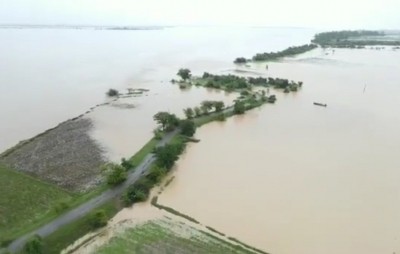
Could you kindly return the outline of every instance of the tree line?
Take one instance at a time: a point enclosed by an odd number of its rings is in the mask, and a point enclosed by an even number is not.
[[[379,38],[385,35],[385,33],[380,31],[362,30],[344,30],[342,31],[334,31],[319,33],[314,36],[312,42],[320,45],[323,47],[351,48],[364,48],[365,46],[384,45],[395,46],[400,45],[400,41],[388,40],[380,40]],[[376,37],[376,40],[371,38]]]
[[[201,101],[201,105],[193,108],[189,107],[183,110],[185,115],[187,119],[192,119],[199,116],[208,114],[211,112],[221,112],[225,107],[225,105],[223,101],[214,101],[206,100],[202,102]]]

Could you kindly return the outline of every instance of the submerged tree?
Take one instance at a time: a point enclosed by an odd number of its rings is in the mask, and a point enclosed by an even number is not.
[[[106,94],[110,97],[114,97],[119,95],[119,94],[118,90],[114,89],[109,89],[107,93]]]
[[[185,68],[181,68],[181,70],[180,68],[177,74],[179,76],[185,81],[191,77],[191,72],[190,70]]]

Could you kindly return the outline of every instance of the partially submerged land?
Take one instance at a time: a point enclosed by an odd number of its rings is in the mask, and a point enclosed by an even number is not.
[[[273,104],[277,98],[273,95],[267,95],[264,90],[252,91],[254,86],[268,88],[268,80],[263,78],[253,79],[243,79],[237,76],[221,76],[208,74],[208,81],[219,80],[221,86],[215,89],[229,90],[238,94],[238,98],[233,105],[226,106],[222,101],[205,101],[198,107],[192,109],[195,115],[187,115],[188,109],[184,110],[188,119],[181,119],[167,112],[160,112],[153,117],[159,124],[159,128],[154,131],[155,136],[136,154],[127,160],[123,159],[120,165],[106,162],[98,145],[87,134],[91,127],[91,122],[83,115],[65,122],[54,128],[47,131],[8,150],[1,155],[1,160],[8,173],[13,169],[28,173],[44,182],[38,182],[37,195],[42,195],[46,192],[52,192],[54,197],[48,195],[43,206],[37,206],[37,215],[33,217],[31,208],[18,206],[19,202],[7,202],[12,196],[6,195],[3,206],[13,205],[9,210],[19,209],[18,220],[9,217],[2,224],[4,230],[1,235],[2,247],[11,244],[11,251],[20,250],[23,244],[28,240],[24,248],[27,252],[39,244],[43,253],[56,253],[89,231],[105,225],[108,219],[124,206],[146,200],[152,187],[158,184],[172,168],[179,155],[184,151],[187,142],[198,142],[193,137],[196,127],[215,120],[222,121],[227,117],[239,114],[268,102]],[[98,199],[97,195],[108,192],[113,193],[115,188],[127,191],[114,202],[111,193],[107,199]],[[108,95],[117,99],[124,96],[134,96],[145,91],[131,92],[123,96],[117,90],[109,90]],[[31,238],[35,231],[21,238],[18,237],[46,223],[38,232],[40,237]],[[194,82],[204,83],[202,79],[192,78],[188,70],[188,77],[182,77],[187,84]],[[66,213],[70,214],[62,221],[49,223],[53,219]],[[289,87],[289,82],[283,81],[283,87]],[[7,185],[3,193],[11,193]],[[138,176],[144,172],[143,176],[137,180],[134,176]],[[270,86],[280,87],[271,81]],[[33,200],[39,200],[33,194]],[[32,223],[26,228],[27,223]]]
[[[177,223],[166,218],[153,221],[150,221],[132,228],[128,229],[114,237],[108,244],[97,249],[96,253],[104,254],[113,253],[129,253],[134,249],[136,253],[140,254],[157,253],[223,253],[251,254],[262,253],[247,248],[235,242],[228,241],[209,233],[186,224]]]
[[[43,253],[57,253],[73,241],[89,231],[106,225],[108,219],[124,206],[143,201],[148,199],[150,190],[159,183],[172,169],[175,162],[186,147],[187,142],[198,141],[193,136],[197,127],[212,121],[222,121],[227,117],[242,113],[266,103],[274,103],[277,97],[269,94],[269,89],[279,89],[285,92],[295,92],[302,87],[303,82],[296,82],[286,79],[267,77],[243,77],[232,75],[218,75],[205,72],[201,77],[192,76],[189,69],[181,69],[178,73],[182,80],[177,82],[182,89],[187,89],[193,86],[197,86],[237,93],[238,97],[233,105],[225,105],[219,101],[205,101],[197,107],[184,109],[187,119],[181,119],[168,112],[161,112],[153,117],[160,125],[154,132],[155,136],[135,155],[119,164],[109,164],[103,168],[106,161],[101,155],[101,148],[86,135],[91,126],[90,121],[82,116],[68,121],[59,126],[20,144],[1,155],[2,173],[7,174],[13,184],[2,184],[2,193],[8,193],[1,202],[1,209],[9,216],[1,220],[2,232],[0,238],[4,247],[24,233],[40,226],[38,217],[47,217],[47,221],[42,219],[42,224],[51,220],[71,209],[78,203],[86,201],[107,189],[120,188],[135,171],[138,165],[142,165],[151,153],[155,160],[149,160],[140,179],[129,184],[121,199],[111,199],[69,224],[58,228],[55,232],[39,240],[35,239],[28,242],[28,247],[38,241],[43,245]],[[268,61],[310,50],[317,46],[313,45],[305,47],[293,47],[289,50],[276,53],[268,53],[260,54],[259,61]],[[134,96],[137,92],[130,92],[126,95],[121,95],[117,90],[109,90],[109,96]],[[80,196],[76,193],[96,187],[100,187],[86,196]],[[29,192],[30,200],[18,199],[22,202],[9,202]],[[168,143],[157,147],[167,134],[173,136]],[[13,171],[15,170],[30,174],[41,181]],[[31,203],[28,208],[21,204]],[[15,209],[22,212],[14,214]],[[10,188],[18,191],[11,193]],[[156,202],[152,205],[162,206]],[[53,193],[45,196],[44,193]]]
[[[244,64],[252,62],[260,62],[277,61],[287,57],[291,57],[311,51],[319,46],[323,48],[331,47],[332,48],[356,48],[361,49],[367,46],[396,46],[392,48],[396,50],[400,44],[400,33],[366,30],[356,30],[352,31],[348,30],[336,31],[317,33],[311,41],[311,43],[298,46],[292,46],[280,51],[274,52],[257,53],[253,57],[249,59],[245,57],[237,57],[234,61],[235,64]]]
[[[243,57],[239,57],[234,60],[234,63],[239,64],[241,64],[253,61],[255,62],[266,61],[275,61],[285,57],[288,57],[297,55],[305,53],[318,47],[316,44],[304,44],[306,45],[297,46],[293,46],[278,52],[270,52],[258,53],[251,58],[252,59],[247,59]]]
[[[400,34],[390,34],[386,32],[381,31],[361,30],[358,31],[339,31],[325,32],[316,34],[312,42],[317,44],[322,47],[345,48],[363,48],[366,46],[400,46]]]

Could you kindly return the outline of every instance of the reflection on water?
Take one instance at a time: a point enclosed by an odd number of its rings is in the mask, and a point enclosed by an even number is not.
[[[351,253],[400,253],[400,247],[400,163],[398,157],[400,150],[400,115],[397,110],[400,106],[400,74],[397,70],[400,66],[400,52],[343,49],[329,55],[316,51],[309,57],[317,57],[330,64],[321,65],[317,62],[298,59],[270,64],[269,75],[304,81],[305,85],[299,93],[279,94],[277,105],[266,105],[243,116],[233,118],[223,123],[212,123],[199,129],[195,136],[203,141],[197,144],[192,144],[179,161],[174,180],[159,198],[159,202],[191,216],[219,230],[272,253],[288,254]],[[314,101],[328,103],[328,108],[313,106]],[[263,66],[254,65],[254,69],[262,70]]]

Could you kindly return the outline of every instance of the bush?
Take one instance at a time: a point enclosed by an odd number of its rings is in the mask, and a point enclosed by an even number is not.
[[[235,114],[244,114],[244,113],[246,109],[245,110],[245,106],[244,102],[240,101],[236,101],[234,105],[234,109],[233,110]]]
[[[132,163],[128,160],[127,160],[124,158],[122,158],[121,161],[121,166],[123,167],[127,170],[129,170],[133,168],[134,167],[133,163]]]
[[[140,202],[147,200],[149,195],[152,184],[147,178],[148,177],[142,177],[134,184],[128,187],[128,188],[124,196],[124,201],[126,205],[129,205],[133,203]]]
[[[60,203],[56,204],[55,208],[54,208],[57,214],[59,214],[63,212],[69,208],[69,204],[68,203],[63,201],[64,202],[58,202]]]
[[[118,96],[119,94],[118,90],[114,89],[109,89],[107,93],[106,94],[110,97]]]
[[[6,247],[12,243],[15,239],[5,239],[0,242],[0,247]]]
[[[196,128],[195,123],[193,121],[189,120],[182,120],[180,125],[181,133],[181,134],[186,136],[191,137],[195,134]]]
[[[242,63],[246,63],[247,61],[247,59],[243,57],[239,57],[235,59],[234,62],[234,63],[238,64]]]
[[[225,121],[226,119],[226,118],[225,114],[221,113],[223,114],[219,114],[216,118],[217,121]]]
[[[108,219],[106,214],[104,210],[98,210],[91,214],[89,218],[89,225],[93,228],[91,229],[95,229],[106,226],[107,224]]]
[[[28,240],[24,246],[24,253],[31,254],[42,254],[43,252],[43,245],[41,237],[38,235],[36,235],[34,236]]]
[[[125,181],[127,177],[127,172],[126,168],[120,165],[113,163],[109,163],[105,165],[104,165],[102,169],[106,174],[107,182],[110,185],[117,185]],[[125,165],[127,163],[126,161]]]

